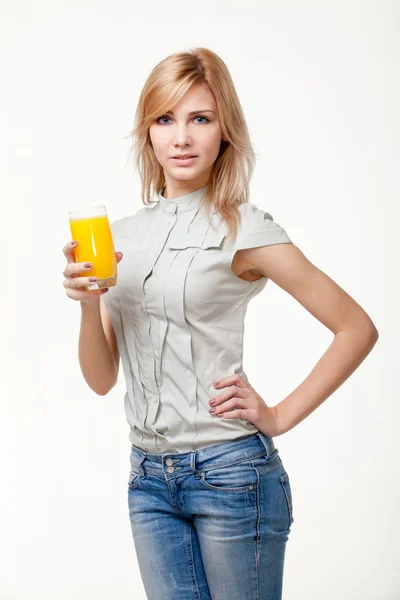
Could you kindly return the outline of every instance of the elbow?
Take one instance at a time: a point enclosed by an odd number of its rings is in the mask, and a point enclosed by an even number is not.
[[[369,316],[366,324],[365,327],[365,335],[368,343],[372,345],[372,347],[375,345],[379,338],[379,334],[378,330],[372,320],[371,320]]]
[[[97,390],[92,390],[99,396],[106,396],[110,390],[111,388],[104,390],[101,389]]]
[[[379,338],[379,334],[378,330],[370,318],[368,316],[368,319],[361,322],[359,321],[353,324],[346,329],[340,330],[349,334],[353,339],[357,340],[357,344],[366,351],[369,352],[373,349]]]
[[[117,383],[118,379],[118,374],[119,370],[117,365],[113,373],[108,376],[105,380],[101,382],[97,381],[97,385],[92,385],[88,382],[91,389],[99,396],[105,396],[114,388]]]
[[[101,387],[94,387],[90,386],[93,391],[99,396],[106,396],[115,386],[117,382],[117,378],[110,383]]]
[[[368,354],[372,351],[376,344],[379,338],[379,333],[375,326],[374,326],[368,330],[368,334],[366,336],[366,351]]]
[[[116,384],[116,381],[107,387],[92,390],[99,396],[105,396],[113,389]]]
[[[379,338],[379,333],[377,329],[373,323],[372,322],[372,326],[369,328],[369,332],[368,334],[371,346],[372,347],[376,344]]]
[[[363,328],[358,329],[359,333],[362,332],[362,338],[364,347],[369,351],[371,351],[377,342],[379,338],[379,333],[373,322],[370,319],[367,324]]]

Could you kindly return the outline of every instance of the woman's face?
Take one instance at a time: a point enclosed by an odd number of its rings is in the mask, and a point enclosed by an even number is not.
[[[213,169],[213,165],[219,153],[222,137],[222,133],[214,96],[206,84],[193,84],[189,90],[171,111],[159,116],[150,127],[149,132],[155,155],[164,172],[168,198],[177,197],[208,184]],[[180,155],[190,155],[196,157],[188,160],[181,160],[172,158]]]

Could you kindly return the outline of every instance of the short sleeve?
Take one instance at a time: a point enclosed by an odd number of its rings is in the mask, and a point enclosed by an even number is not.
[[[286,232],[284,228],[274,221],[272,215],[259,208],[255,205],[250,203],[244,203],[239,206],[239,210],[241,214],[241,222],[234,245],[234,250],[284,243],[293,243]]]

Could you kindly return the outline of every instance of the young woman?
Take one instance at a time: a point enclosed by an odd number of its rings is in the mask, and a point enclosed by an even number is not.
[[[64,284],[68,297],[81,302],[82,314],[79,344],[79,362],[88,385],[98,394],[106,395],[117,382],[120,356],[126,381],[125,405],[131,445],[128,502],[133,538],[144,587],[149,600],[279,600],[282,595],[285,548],[294,518],[290,481],[273,439],[293,428],[330,396],[364,360],[378,339],[377,329],[365,311],[340,287],[306,258],[271,215],[248,201],[248,187],[254,164],[254,154],[238,97],[226,65],[215,53],[202,48],[169,56],[154,68],[143,88],[138,105],[133,135],[136,164],[142,180],[143,209],[111,224],[119,263],[118,284],[106,293],[85,290],[90,282],[84,271],[91,266],[74,262],[74,241],[63,247],[67,262]],[[263,290],[269,278],[290,294],[335,335],[331,345],[302,384],[276,406],[269,407],[252,386],[242,368],[244,318],[249,301]]]

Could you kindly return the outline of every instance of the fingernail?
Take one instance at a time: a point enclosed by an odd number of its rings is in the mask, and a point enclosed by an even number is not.
[[[89,280],[91,282],[95,282],[97,281],[97,277],[90,277]]]
[[[215,382],[214,383],[214,384],[212,385],[217,386],[219,385],[219,381]]]
[[[76,241],[72,241],[71,244],[71,246],[75,246],[79,243]]]
[[[86,263],[84,264],[85,268],[89,268],[88,269],[92,268],[92,264],[90,263]]]

